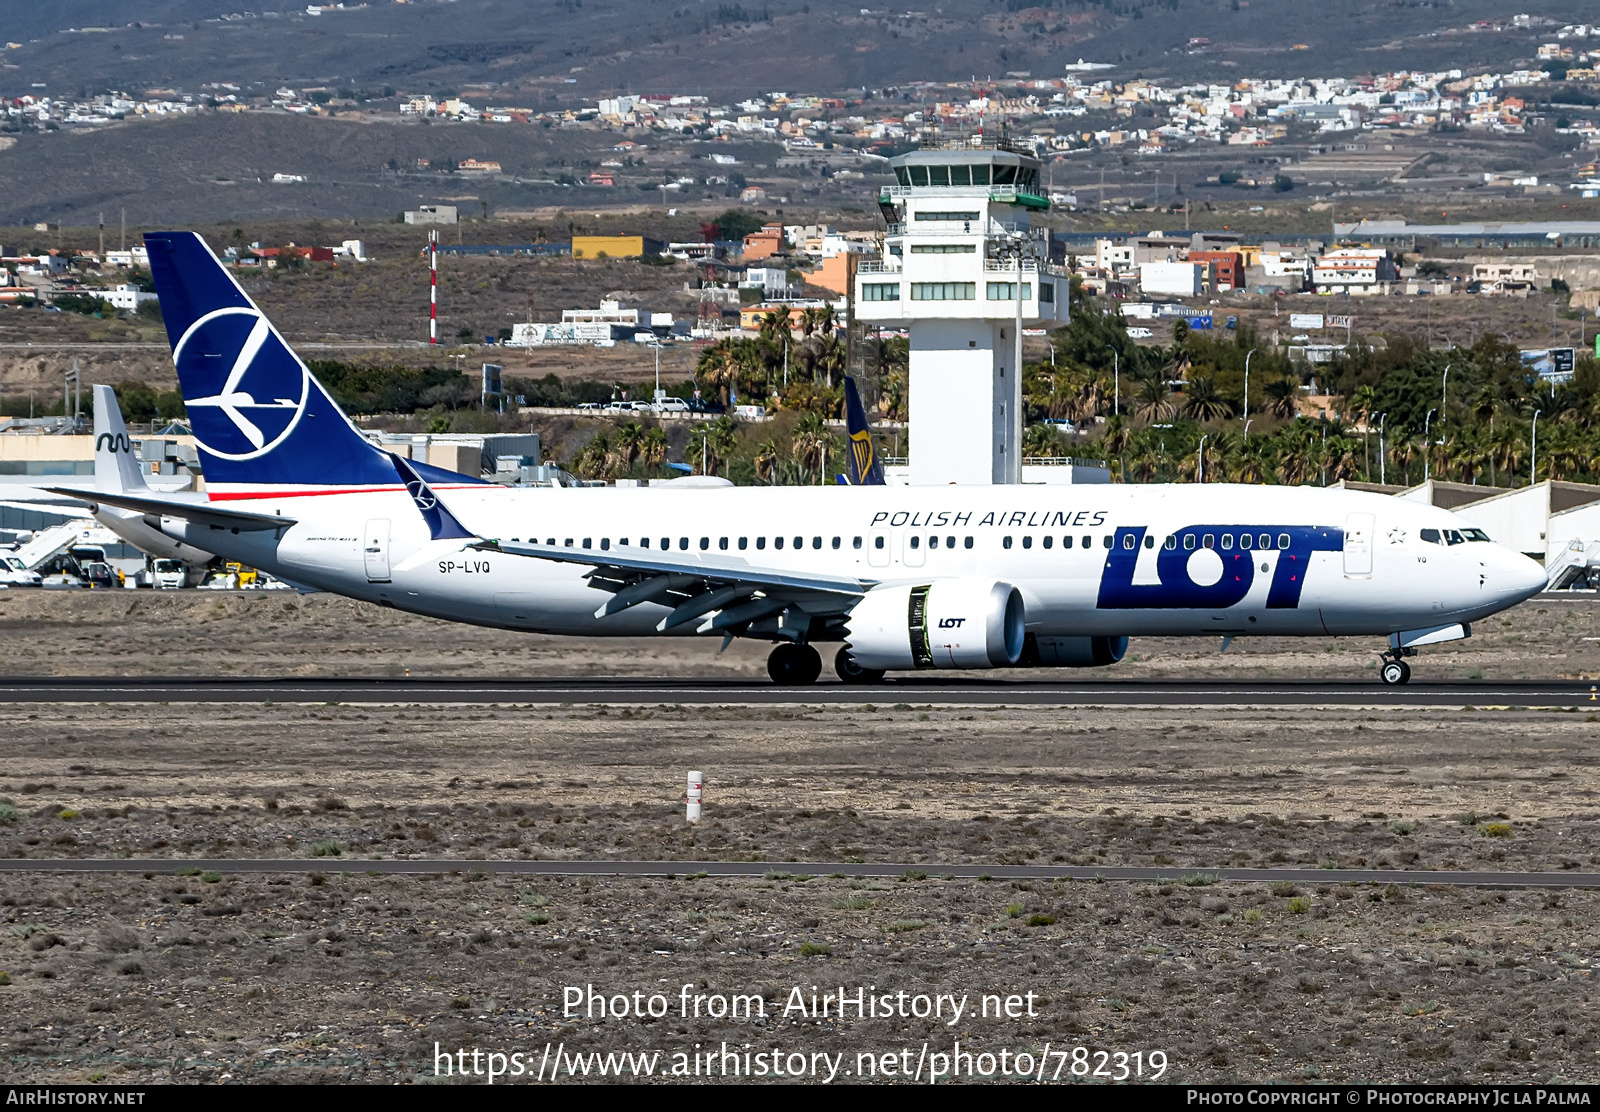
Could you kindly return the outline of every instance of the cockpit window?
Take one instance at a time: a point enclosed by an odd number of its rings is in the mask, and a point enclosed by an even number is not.
[[[1436,529],[1425,528],[1420,530],[1419,535],[1420,539],[1427,543],[1437,544],[1441,543],[1441,538],[1440,531]]]
[[[1458,530],[1446,530],[1444,535],[1448,544],[1452,546],[1466,543],[1465,538]]]
[[[1461,531],[1468,542],[1489,542],[1492,540],[1485,531],[1475,528],[1469,528]]]

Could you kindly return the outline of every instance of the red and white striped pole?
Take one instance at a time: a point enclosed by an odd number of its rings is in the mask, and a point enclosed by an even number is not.
[[[437,285],[438,271],[437,267],[438,249],[438,234],[436,230],[430,232],[429,250],[430,266],[430,345],[437,345]]]

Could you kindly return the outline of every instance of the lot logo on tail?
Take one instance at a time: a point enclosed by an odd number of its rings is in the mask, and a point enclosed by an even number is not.
[[[174,359],[185,387],[187,410],[199,445],[214,456],[237,461],[251,460],[269,453],[292,433],[304,414],[310,393],[310,373],[255,308],[232,306],[213,311],[197,319],[174,348]]]

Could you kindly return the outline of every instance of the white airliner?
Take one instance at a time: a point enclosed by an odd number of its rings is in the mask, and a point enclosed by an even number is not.
[[[1129,636],[1386,636],[1381,675],[1385,683],[1405,683],[1416,647],[1469,636],[1470,623],[1514,605],[1545,587],[1544,570],[1447,511],[1375,494],[1310,488],[1186,485],[618,489],[506,488],[390,455],[362,437],[197,235],[162,232],[145,237],[182,388],[202,456],[209,500],[187,503],[151,493],[99,494],[181,542],[302,584],[426,615],[481,625],[582,637],[698,634],[771,640],[770,673],[778,683],[810,684],[822,671],[817,644],[842,643],[834,668],[846,682],[877,682],[886,671],[1104,665],[1122,659]]]

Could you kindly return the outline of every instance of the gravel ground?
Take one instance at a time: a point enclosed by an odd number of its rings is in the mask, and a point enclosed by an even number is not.
[[[658,1073],[695,1048],[842,1054],[839,1070],[862,1069],[861,1054],[937,1053],[1040,1053],[1044,1047],[1166,1054],[1165,1080],[1600,1081],[1591,1021],[1597,893],[1406,886],[1202,884],[1208,865],[1293,863],[1560,870],[1600,865],[1594,713],[1527,710],[1323,708],[991,708],[791,705],[775,707],[32,705],[11,710],[0,791],[18,817],[0,824],[0,852],[10,856],[301,857],[306,871],[278,876],[145,874],[8,876],[0,902],[0,1055],[8,1081],[432,1080],[434,1047],[542,1055],[547,1041],[570,1053],[659,1052]],[[778,863],[765,880],[496,878],[472,871],[476,857],[1053,862],[1172,865],[1173,884],[950,881],[932,874],[880,882],[789,876]],[[783,1012],[793,987],[962,995],[1035,995],[1033,1018],[821,1018]],[[563,1016],[564,989],[590,985],[603,994],[662,993],[674,1010],[658,1020]],[[342,859],[412,855],[461,859],[452,874],[390,877],[313,871],[336,847]],[[683,985],[694,995],[761,995],[766,1021],[677,1015]],[[707,773],[706,820],[696,829],[681,822],[683,771]]]
[[[301,596],[293,592],[134,591],[53,592],[0,590],[0,675],[120,675],[401,676],[627,676],[764,677],[768,644],[739,640],[719,655],[720,638],[579,640],[485,629],[420,617],[328,595]],[[1424,649],[1412,665],[1417,680],[1600,679],[1600,601],[1591,596],[1552,600],[1538,599],[1476,625],[1472,639]],[[1222,655],[1216,638],[1134,639],[1125,661],[1109,669],[1039,670],[1028,675],[1042,679],[1371,679],[1373,683],[1382,638],[1240,638]]]

